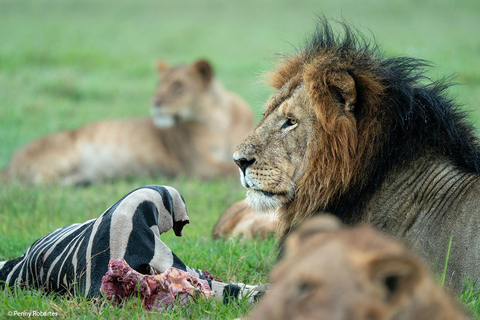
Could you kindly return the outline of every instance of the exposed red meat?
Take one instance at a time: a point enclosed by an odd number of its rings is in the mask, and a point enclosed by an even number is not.
[[[166,270],[164,273],[155,275],[146,275],[138,272],[131,268],[125,260],[110,260],[107,273],[102,278],[101,292],[106,295],[109,300],[117,304],[132,296],[139,296],[143,299],[145,309],[149,310],[154,309],[161,310],[173,306],[173,302],[180,300],[182,307],[190,297],[194,298],[201,295],[207,298],[213,297],[214,293],[206,281],[193,276],[182,270],[172,267]]]
[[[202,271],[202,276],[210,280],[213,280],[219,282],[223,282],[220,278],[215,276],[209,272],[207,271]]]

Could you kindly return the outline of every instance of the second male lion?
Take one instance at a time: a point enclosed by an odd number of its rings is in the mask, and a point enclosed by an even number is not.
[[[85,125],[75,130],[55,133],[43,137],[30,143],[16,152],[3,174],[12,179],[17,179],[32,183],[58,183],[66,185],[92,183],[103,180],[134,175],[175,175],[180,173],[205,178],[238,173],[231,159],[234,146],[251,131],[253,124],[253,116],[248,105],[238,96],[224,88],[213,76],[213,69],[207,61],[200,60],[191,64],[171,67],[159,62],[159,72],[162,78],[153,102],[152,111],[153,118],[139,118],[102,121]]]

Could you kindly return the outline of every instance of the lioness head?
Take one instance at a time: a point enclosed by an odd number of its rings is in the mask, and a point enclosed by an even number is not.
[[[424,263],[401,245],[369,227],[358,227],[350,229],[341,228],[339,221],[330,216],[321,216],[306,221],[287,237],[285,255],[274,268],[270,276],[271,286],[265,297],[248,319],[343,319],[360,320],[373,319],[378,320],[397,319],[467,319],[463,312],[435,282]]]
[[[318,210],[328,211],[329,205],[351,187],[364,183],[372,169],[369,160],[379,154],[380,144],[372,143],[384,125],[389,125],[378,106],[384,88],[377,74],[378,64],[367,47],[360,51],[352,43],[352,36],[347,28],[343,44],[334,36],[329,25],[325,22],[323,29],[317,32],[310,46],[293,56],[285,58],[270,78],[270,84],[277,90],[267,102],[263,118],[254,130],[235,150],[234,159],[240,169],[241,182],[247,189],[247,199],[250,205],[258,210],[283,210],[279,214],[279,234],[283,235],[290,229]]]
[[[164,61],[160,61],[156,67],[161,77],[158,88],[152,102],[151,112],[156,126],[162,128],[169,127],[180,121],[195,120],[200,111],[201,104],[199,102],[209,87],[213,77],[213,70],[209,62],[202,59],[191,64],[171,67]]]

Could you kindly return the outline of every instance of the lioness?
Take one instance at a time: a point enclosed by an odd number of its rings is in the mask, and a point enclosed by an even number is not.
[[[207,61],[200,60],[190,64],[170,68],[164,62],[158,63],[158,70],[162,78],[153,100],[152,111],[153,118],[109,120],[88,124],[75,130],[51,134],[34,141],[17,151],[13,156],[5,173],[8,177],[34,183],[49,183],[56,182],[66,185],[90,183],[117,177],[139,175],[175,175],[181,173],[207,178],[222,175],[236,173],[236,168],[231,160],[234,146],[253,129],[253,116],[248,105],[238,96],[224,88],[213,76],[213,69]]]
[[[212,238],[215,239],[228,239],[227,238],[240,236],[245,239],[259,238],[263,239],[274,235],[277,223],[277,218],[274,211],[266,212],[254,212],[248,205],[245,200],[242,200],[234,203],[224,211],[214,227],[212,233]]]
[[[249,320],[260,319],[292,319],[365,320],[369,319],[382,320],[408,320],[413,319],[434,320],[468,319],[468,317],[458,304],[451,299],[442,288],[438,286],[424,263],[401,245],[395,242],[369,227],[363,226],[350,229],[341,229],[338,220],[328,216],[309,219],[287,238],[285,256],[274,268],[270,276],[272,285],[263,300],[248,318]]]
[[[344,37],[336,35],[327,20],[322,20],[309,45],[281,61],[275,72],[271,74],[271,85],[277,90],[267,102],[263,118],[252,132],[235,150],[234,159],[240,168],[242,185],[247,188],[247,200],[255,210],[278,210],[280,237],[284,237],[302,221],[320,212],[328,212],[340,218],[344,224],[367,223],[392,236],[404,239],[424,256],[431,266],[442,270],[451,238],[452,243],[447,273],[447,284],[461,291],[465,277],[480,279],[480,148],[472,126],[466,122],[458,106],[445,96],[446,82],[431,82],[423,76],[427,62],[410,58],[382,58],[375,44],[367,43],[366,38],[344,23]]]

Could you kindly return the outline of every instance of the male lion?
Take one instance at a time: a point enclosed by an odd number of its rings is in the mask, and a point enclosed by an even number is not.
[[[425,264],[403,246],[395,242],[369,227],[363,226],[350,229],[341,229],[339,221],[329,216],[323,216],[307,220],[286,239],[286,254],[270,274],[271,286],[264,299],[247,319],[262,319],[292,319],[365,320],[369,319],[382,320],[403,320],[411,319],[434,320],[469,319],[461,307],[446,294],[445,290],[437,285]]]
[[[253,116],[248,105],[235,94],[227,90],[214,78],[211,65],[207,61],[201,60],[190,64],[170,68],[164,63],[159,63],[159,71],[162,78],[153,101],[152,112],[153,118],[110,120],[89,124],[72,131],[61,132],[48,135],[32,142],[15,153],[5,173],[8,177],[34,183],[47,183],[58,182],[65,185],[84,184],[117,177],[139,175],[175,175],[181,173],[207,178],[236,172],[236,168],[231,159],[234,147],[253,129]]]
[[[279,235],[283,238],[303,220],[320,212],[332,213],[348,225],[367,223],[397,238],[403,238],[424,256],[431,266],[439,270],[443,269],[450,240],[452,241],[448,270],[447,284],[461,291],[465,277],[469,276],[477,280],[480,276],[480,172],[480,149],[472,126],[467,123],[456,105],[445,96],[446,82],[430,82],[424,75],[427,62],[407,57],[381,58],[377,45],[367,43],[366,38],[345,24],[343,37],[334,34],[328,21],[322,20],[311,42],[296,54],[283,59],[275,72],[271,74],[271,84],[277,90],[267,102],[263,118],[252,132],[235,150],[234,159],[240,168],[242,185],[247,188],[247,200],[255,210],[278,210],[279,224]]]

